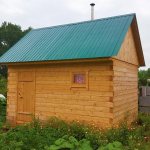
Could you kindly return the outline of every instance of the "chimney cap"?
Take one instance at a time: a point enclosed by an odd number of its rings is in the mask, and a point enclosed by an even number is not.
[[[92,3],[89,5],[94,6],[95,6],[95,3]]]

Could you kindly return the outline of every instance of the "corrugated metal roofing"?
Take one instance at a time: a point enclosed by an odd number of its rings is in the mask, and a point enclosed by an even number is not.
[[[89,58],[94,58],[109,57],[116,56],[118,53],[124,38],[133,19],[136,14],[130,14],[126,15],[95,20],[71,24],[57,26],[32,30],[16,44],[5,53],[0,59],[0,63],[19,62],[45,61],[54,60],[80,59]]]

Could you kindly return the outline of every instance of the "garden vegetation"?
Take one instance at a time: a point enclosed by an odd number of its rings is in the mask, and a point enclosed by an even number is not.
[[[3,76],[0,74],[0,94],[4,95],[6,98],[7,92],[7,79]]]
[[[84,124],[77,122],[71,122],[69,123],[64,121],[57,118],[52,118],[48,121],[44,123],[40,122],[37,118],[32,123],[24,125],[14,127],[10,127],[7,123],[1,123],[0,132],[0,150],[150,150],[150,115],[139,114],[139,117],[137,121],[133,123],[129,128],[126,123],[121,124],[119,128],[113,128],[102,130],[104,129],[99,129],[93,126],[88,126]],[[5,116],[3,113],[0,120],[5,122]],[[5,109],[5,104],[1,102],[1,108],[3,108],[3,112]]]

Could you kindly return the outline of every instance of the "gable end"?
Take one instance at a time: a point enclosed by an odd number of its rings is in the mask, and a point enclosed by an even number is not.
[[[135,16],[128,30],[128,32],[127,32],[123,42],[119,51],[118,55],[114,57],[116,58],[123,61],[139,66],[145,66],[144,58],[141,44],[138,28],[136,20]]]

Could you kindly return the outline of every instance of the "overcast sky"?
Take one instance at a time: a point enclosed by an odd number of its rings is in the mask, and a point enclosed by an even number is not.
[[[34,28],[36,28],[56,25],[82,21],[89,20],[90,18],[90,3],[93,2],[96,4],[95,9],[95,19],[112,16],[125,14],[132,13],[136,13],[137,17],[140,34],[146,63],[146,67],[150,67],[150,11],[150,0],[95,0],[0,0],[0,24],[5,21],[9,22],[14,23],[21,26],[24,30],[30,26]]]

